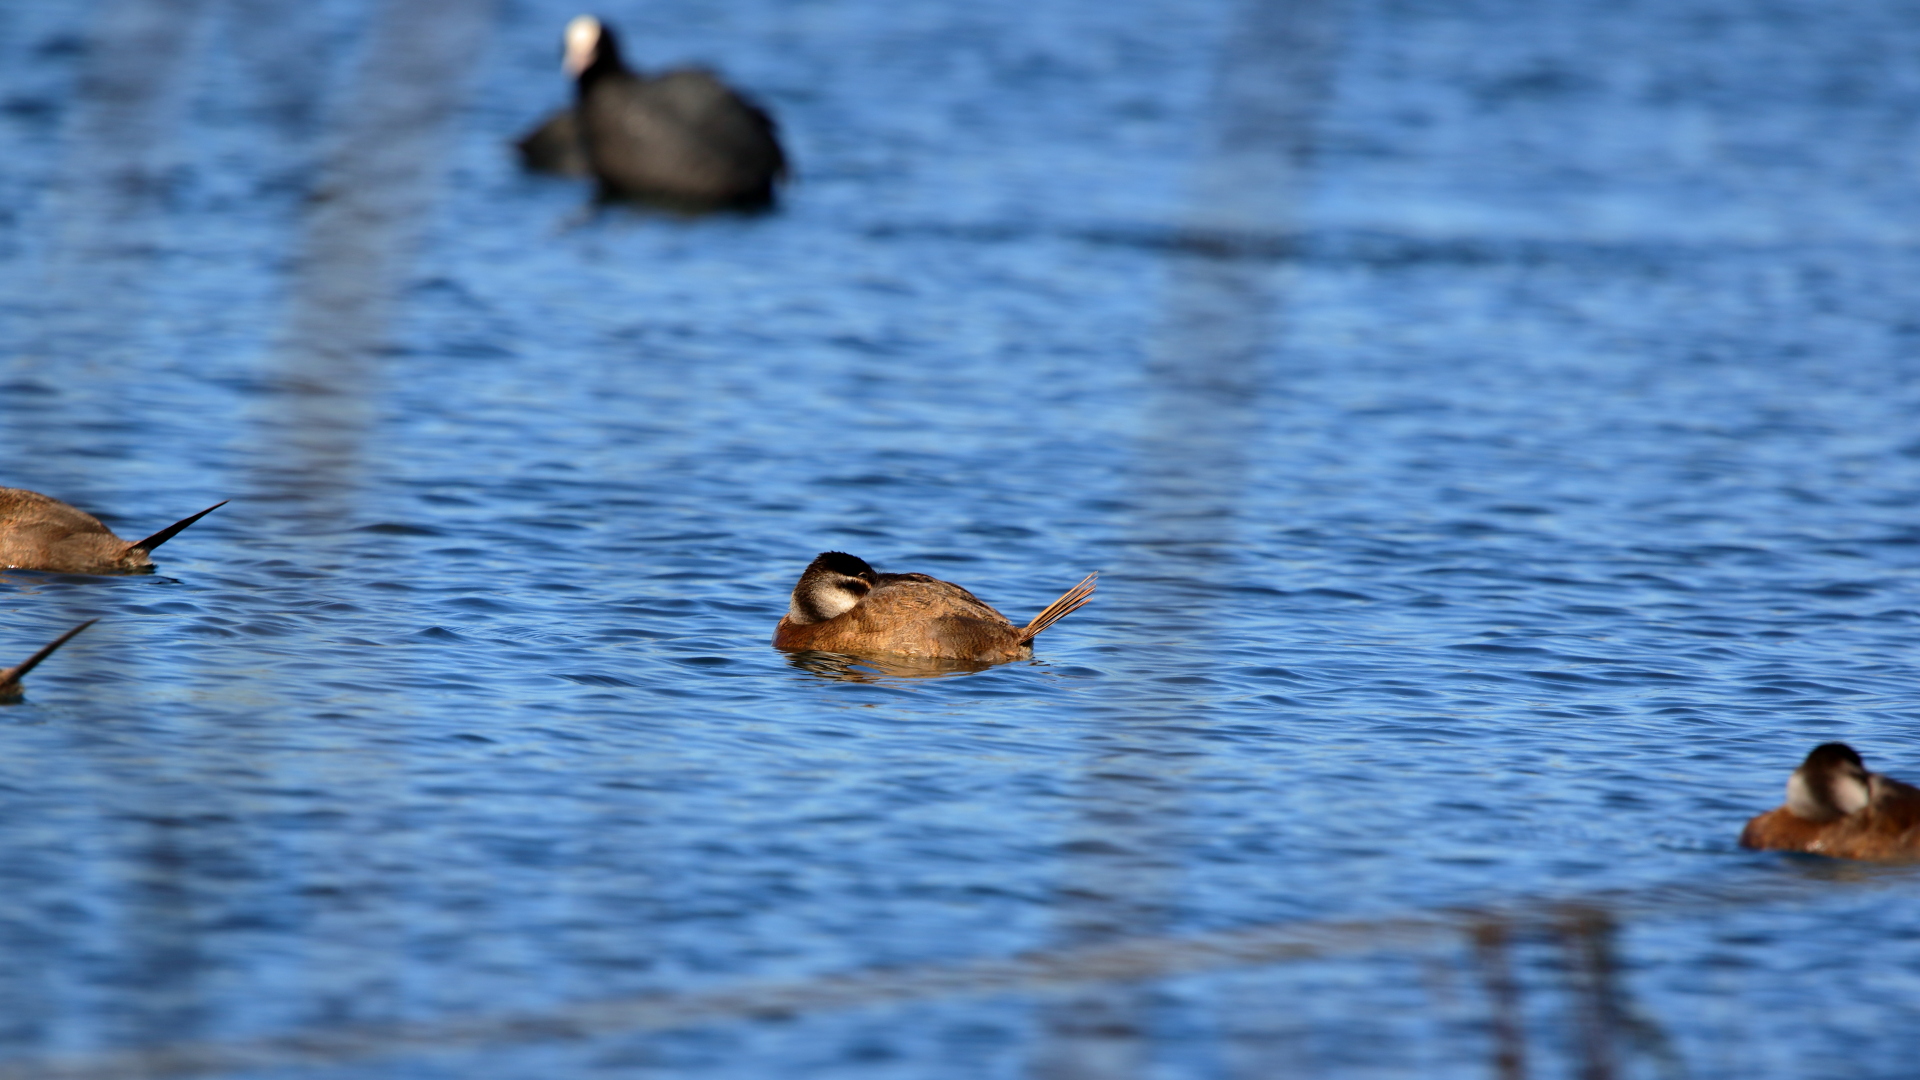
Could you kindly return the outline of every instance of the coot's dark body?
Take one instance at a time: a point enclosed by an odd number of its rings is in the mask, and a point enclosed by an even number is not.
[[[527,169],[567,176],[591,176],[591,168],[573,109],[569,107],[555,112],[515,143],[523,164]]]
[[[760,206],[772,202],[776,182],[786,176],[787,166],[773,120],[761,109],[704,69],[681,69],[649,77],[626,68],[611,30],[585,16],[575,19],[567,31],[567,68],[577,76],[575,117],[590,169],[608,195],[640,197],[701,206]]]

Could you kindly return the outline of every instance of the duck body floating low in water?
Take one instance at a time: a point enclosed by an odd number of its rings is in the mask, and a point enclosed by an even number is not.
[[[921,573],[882,574],[854,555],[828,551],[814,558],[793,590],[789,611],[779,622],[772,642],[778,648],[856,655],[875,654],[996,663],[1031,657],[1031,641],[1042,631],[1091,600],[1097,575],[1090,575],[1023,626],[1015,626],[1006,617],[962,587]]]
[[[680,69],[649,76],[626,67],[613,31],[591,15],[572,19],[565,32],[563,69],[575,79],[578,90],[572,118],[589,167],[605,194],[646,198],[695,207],[764,206],[773,202],[775,183],[785,177],[788,165],[774,123],[765,111],[704,69]],[[564,164],[564,132],[552,118],[521,142],[523,159],[551,168]]]
[[[98,620],[88,620],[69,630],[16,666],[0,670],[0,703],[17,702],[23,695],[22,678],[35,667],[72,638],[94,624]]]
[[[115,535],[94,516],[57,499],[24,489],[0,487],[0,569],[23,569],[82,574],[123,574],[152,572],[150,552],[211,511],[225,505],[224,501],[183,519],[139,541],[128,542]]]
[[[1815,748],[1788,779],[1786,804],[1750,819],[1739,840],[1742,846],[1755,849],[1795,851],[1848,859],[1895,860],[1920,858],[1920,789],[1886,776],[1867,771],[1858,753],[1844,743],[1828,743]]]

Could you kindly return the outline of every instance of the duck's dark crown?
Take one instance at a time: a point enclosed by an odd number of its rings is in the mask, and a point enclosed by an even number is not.
[[[807,568],[809,572],[820,570],[833,572],[849,577],[862,577],[870,579],[877,577],[877,572],[867,563],[858,557],[842,552],[830,551],[819,554]]]

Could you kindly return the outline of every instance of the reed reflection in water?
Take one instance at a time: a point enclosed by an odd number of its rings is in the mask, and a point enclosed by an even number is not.
[[[388,342],[397,293],[405,277],[445,170],[448,122],[461,101],[471,65],[491,25],[491,6],[474,0],[384,4],[372,21],[370,38],[350,88],[340,97],[326,140],[330,147],[299,242],[284,327],[267,362],[264,386],[274,393],[257,426],[256,502],[270,506],[291,504],[295,520],[341,523],[354,520],[358,470],[385,382],[377,360]]]
[[[725,1038],[740,1025],[793,1024],[838,1013],[873,1013],[885,1025],[893,1008],[987,997],[1031,998],[1045,1015],[1078,1021],[1094,1015],[1087,1003],[1188,1000],[1197,995],[1263,1009],[1223,1009],[1218,1030],[1224,1076],[1326,1075],[1348,1066],[1408,1073],[1424,1062],[1452,1076],[1477,1059],[1492,1078],[1682,1076],[1688,1073],[1665,1031],[1634,1004],[1619,946],[1620,926],[1725,919],[1831,897],[1837,885],[1865,903],[1903,894],[1915,884],[1912,869],[1807,866],[1804,873],[1750,875],[1712,885],[1684,884],[1569,898],[1514,902],[1491,908],[1334,922],[1302,921],[1187,936],[1129,937],[959,965],[897,968],[697,992],[575,1002],[549,1011],[491,1014],[436,1022],[344,1025],[251,1042],[202,1043],[176,1041],[142,1050],[0,1063],[0,1080],[181,1080],[254,1070],[336,1066],[428,1055],[441,1059],[480,1051],[705,1029]],[[1063,1056],[1096,1035],[1108,1041],[1095,1050],[1133,1051],[1135,1027],[1095,1030],[1057,1026],[1039,1031],[1041,1068],[1080,1069],[1145,1066],[1145,1053]],[[1405,980],[1396,996],[1381,995],[1381,980],[1423,956],[1437,978]],[[1462,1009],[1449,1007],[1448,970],[1478,989]],[[1371,971],[1370,979],[1352,979],[1356,961]]]
[[[1134,653],[1152,666],[1147,676],[1125,679],[1111,693],[1109,731],[1089,739],[1078,785],[1079,822],[1062,846],[1056,914],[1062,943],[1078,948],[1166,929],[1176,913],[1186,857],[1185,763],[1203,754],[1187,734],[1211,713],[1204,688],[1152,678],[1160,672],[1205,672],[1213,663],[1220,614],[1233,599],[1221,585],[1235,579],[1236,526],[1248,479],[1247,451],[1263,424],[1268,366],[1284,303],[1284,265],[1276,260],[1213,257],[1209,240],[1284,237],[1293,229],[1336,41],[1331,5],[1318,0],[1242,4],[1214,79],[1210,149],[1196,164],[1186,228],[1201,241],[1174,255],[1160,328],[1147,353],[1146,407],[1132,459],[1128,524],[1106,618],[1132,641],[1153,644]],[[1030,1074],[1041,1080],[1122,1080],[1148,1074],[1157,997],[1148,988],[1112,984],[1046,1007]]]

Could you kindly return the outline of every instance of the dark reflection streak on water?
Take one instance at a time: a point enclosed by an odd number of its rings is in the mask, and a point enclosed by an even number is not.
[[[1568,914],[1559,937],[1565,956],[1565,966],[1579,1065],[1578,1080],[1611,1080],[1616,1074],[1614,1051],[1617,1008],[1614,998],[1610,932],[1603,913],[1575,910]]]
[[[1492,1075],[1498,1080],[1523,1080],[1528,1075],[1524,997],[1513,963],[1514,945],[1531,936],[1549,946],[1557,958],[1558,982],[1564,987],[1570,1062],[1579,1080],[1610,1080],[1629,1071],[1635,1055],[1651,1059],[1661,1075],[1684,1075],[1684,1067],[1664,1032],[1633,1007],[1618,957],[1618,920],[1615,912],[1600,904],[1570,903],[1531,919],[1505,914],[1467,927],[1471,958],[1486,994],[1489,1008],[1488,1029],[1492,1053]]]
[[[1147,359],[1147,410],[1133,463],[1132,517],[1115,579],[1133,585],[1112,591],[1110,602],[1128,604],[1137,637],[1154,642],[1157,667],[1204,671],[1221,614],[1218,584],[1233,577],[1234,525],[1248,480],[1247,450],[1260,424],[1264,358],[1281,301],[1276,265],[1174,250],[1166,313]],[[1205,701],[1142,681],[1123,685],[1113,732],[1085,759],[1078,796],[1080,822],[1060,875],[1058,918],[1066,943],[1086,946],[1163,927],[1172,913],[1181,870],[1184,778],[1173,763],[1187,742],[1165,728],[1198,720]],[[1215,142],[1197,166],[1189,226],[1215,235],[1290,233],[1333,53],[1330,0],[1247,2],[1232,23],[1211,103]],[[1049,1080],[1136,1077],[1147,1068],[1149,1005],[1145,988],[1107,985],[1045,1008],[1031,1074]]]
[[[202,0],[108,0],[87,13],[81,26],[90,45],[75,90],[55,181],[36,213],[38,236],[28,239],[29,250],[36,248],[44,283],[29,307],[31,326],[6,375],[54,388],[58,395],[0,393],[0,437],[8,443],[10,475],[0,482],[58,488],[59,496],[97,511],[108,512],[91,494],[88,467],[72,468],[67,459],[80,450],[103,456],[113,448],[98,445],[105,420],[92,409],[125,407],[114,394],[100,392],[128,381],[119,371],[149,300],[149,281],[169,191],[172,141],[206,5]],[[62,940],[36,940],[8,957],[15,972],[38,981],[46,993],[15,995],[29,1009],[45,1009],[44,1017],[14,1016],[13,1024],[51,1029],[64,1007],[51,982],[61,960],[77,950]],[[71,649],[61,658],[78,679],[120,665],[112,648]],[[152,940],[137,913],[125,929],[134,950]],[[92,763],[94,745],[80,738],[71,743],[76,763]],[[144,1038],[178,1037],[164,1022],[142,1025]],[[67,610],[77,597],[63,588],[56,605]],[[114,424],[122,433],[136,430],[131,424]],[[151,838],[147,850],[158,851],[159,838]],[[138,912],[138,898],[126,910]]]
[[[238,458],[251,466],[254,491],[246,498],[255,528],[302,535],[309,547],[320,548],[357,519],[363,452],[383,383],[378,354],[388,344],[396,303],[441,185],[453,114],[465,98],[471,68],[494,16],[490,0],[388,0],[370,20],[370,32],[343,90],[325,113],[322,166],[298,237],[284,320],[257,381],[266,389],[252,428],[257,447]],[[339,862],[353,864],[381,857],[405,839],[369,836],[353,830],[337,838]],[[273,97],[294,135],[305,120],[283,85]],[[355,779],[371,785],[405,772],[368,767]],[[366,557],[379,543],[362,534],[350,534],[358,556]],[[245,3],[239,15],[270,18],[259,3]],[[378,1000],[357,1003],[377,1012],[398,1003]],[[316,84],[324,72],[316,64],[306,81]],[[324,34],[324,26],[309,20],[307,30]]]
[[[1622,1052],[1640,1052],[1654,1059],[1663,1075],[1679,1075],[1684,1072],[1663,1031],[1632,1007],[1618,957],[1617,918],[1605,908],[1571,905],[1558,925],[1548,928],[1566,954],[1565,970],[1575,1021],[1580,1080],[1610,1080],[1623,1072]]]
[[[282,333],[267,364],[266,382],[275,393],[256,432],[262,444],[255,500],[291,506],[290,517],[308,522],[353,521],[362,443],[372,422],[382,382],[375,358],[388,341],[395,302],[441,181],[450,118],[464,96],[471,62],[479,54],[493,6],[483,0],[393,1],[380,11],[351,85],[330,116],[329,151],[304,229]]]
[[[273,167],[303,174],[311,170],[314,141],[321,133],[335,50],[324,19],[325,3],[286,4],[275,0],[227,0],[220,30],[222,47],[232,51],[244,74],[247,113],[262,122],[249,128],[256,138],[279,144],[267,156]]]
[[[258,153],[269,160],[298,159],[312,142],[313,124],[301,122],[303,110],[324,99],[327,53],[312,5],[301,5],[296,11],[270,10],[263,0],[231,0],[215,31],[189,61],[163,52],[187,42],[187,16],[202,10],[175,0],[131,0],[115,7],[137,9],[128,17],[140,30],[117,35],[124,40],[101,59],[102,66],[120,72],[108,81],[119,115],[98,126],[100,139],[115,145],[104,154],[128,159],[110,171],[113,199],[96,200],[94,229],[107,230],[123,248],[154,227],[164,190],[159,177],[137,178],[166,152],[155,145],[160,127],[152,114],[163,74],[196,70],[209,62],[207,43],[230,55],[246,72],[245,85],[268,87],[266,107],[292,122],[255,126]],[[202,1031],[210,1019],[208,1000],[218,994],[204,973],[204,902],[196,902],[195,884],[206,872],[205,863],[248,848],[241,836],[225,834],[245,816],[232,810],[229,780],[190,756],[157,758],[124,837],[124,861],[134,876],[121,883],[119,940],[113,952],[125,983],[142,991],[126,995],[128,1035],[142,1042],[176,1040]],[[130,302],[148,295],[144,282],[116,282],[106,302],[122,320],[121,297]],[[152,273],[153,261],[102,249],[98,260]],[[101,301],[61,296],[58,310],[99,314]],[[182,819],[176,790],[194,791],[192,818]],[[85,256],[86,248],[70,244],[64,249]],[[88,287],[88,280],[76,280],[71,289]]]
[[[144,294],[143,280],[132,276],[151,269],[141,249],[153,237],[152,220],[168,196],[171,138],[183,88],[192,81],[188,54],[206,7],[204,0],[112,0],[95,10],[86,28],[91,46],[76,93],[76,111],[67,131],[61,178],[50,194],[46,214],[55,232],[45,265],[50,292],[45,309],[52,314],[71,311],[98,332],[105,303],[133,301]],[[22,359],[37,366],[58,359],[41,350]],[[75,343],[47,330],[48,346],[55,348]],[[111,298],[101,296],[102,284],[116,286]],[[123,325],[124,317],[117,314],[107,325]]]
[[[259,380],[268,390],[253,427],[257,448],[239,457],[252,466],[254,490],[245,500],[257,529],[301,533],[311,549],[355,519],[361,447],[371,424],[380,383],[375,354],[386,342],[394,304],[440,182],[449,120],[462,99],[470,67],[490,22],[493,6],[483,0],[390,1],[376,14],[348,85],[326,113],[325,157],[299,241],[284,323]],[[352,835],[341,838],[351,863],[380,845],[370,837]],[[352,534],[362,555],[375,546],[364,535]],[[302,118],[297,110],[286,117],[296,133]],[[257,6],[247,5],[238,14],[264,16]],[[316,84],[322,73],[316,66],[307,79]],[[273,99],[288,104],[285,87]]]
[[[126,968],[129,984],[150,986],[150,993],[131,995],[125,1000],[133,1015],[126,1035],[141,1043],[190,1038],[202,1033],[209,1015],[203,991],[203,957],[198,946],[198,919],[193,893],[195,851],[189,846],[195,831],[180,821],[148,820],[143,843],[129,860],[137,866],[137,876],[126,884],[129,896],[123,909],[129,917],[122,948],[115,959]]]
[[[1576,898],[1528,898],[1477,908],[1369,919],[1254,926],[1189,937],[1138,937],[946,967],[894,968],[685,994],[653,994],[579,1002],[549,1011],[493,1014],[426,1023],[369,1025],[320,1029],[249,1042],[175,1044],[128,1052],[0,1061],[0,1080],[159,1080],[303,1066],[330,1066],[395,1057],[469,1052],[479,1048],[588,1039],[972,997],[1074,993],[1088,986],[1134,984],[1243,968],[1267,968],[1339,958],[1457,947],[1485,925],[1500,924],[1511,939],[1565,940],[1570,907],[1606,913],[1611,920],[1711,919],[1781,904],[1805,904],[1869,890],[1911,888],[1917,878],[1912,867],[1789,865],[1710,884],[1679,884],[1597,892]]]
[[[205,7],[203,0],[110,0],[92,11],[84,27],[90,46],[76,90],[58,174],[36,216],[44,223],[39,248],[45,288],[34,305],[33,327],[8,376],[53,386],[67,403],[115,384],[116,350],[126,350],[129,331],[148,304],[148,283],[168,187],[170,137],[191,70],[188,56]],[[50,408],[42,395],[0,394],[5,423],[0,425],[18,462],[70,450],[78,419],[70,409]],[[66,499],[84,501],[84,473],[67,481]]]
[[[1496,1080],[1525,1080],[1527,1073],[1524,1020],[1521,1008],[1521,991],[1512,963],[1512,931],[1505,921],[1489,920],[1471,928],[1472,955],[1486,993],[1490,1009],[1490,1031],[1493,1047],[1493,1075]]]

